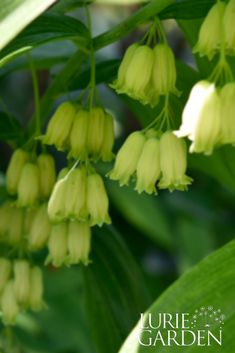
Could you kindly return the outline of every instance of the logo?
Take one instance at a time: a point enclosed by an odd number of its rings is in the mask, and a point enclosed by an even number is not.
[[[140,321],[140,325],[138,333],[138,340],[140,345],[145,346],[206,346],[204,347],[213,346],[222,346],[223,331],[225,316],[220,309],[216,309],[212,306],[204,307],[203,306],[193,312],[194,313],[159,313],[155,314],[151,313],[145,314],[141,313]]]

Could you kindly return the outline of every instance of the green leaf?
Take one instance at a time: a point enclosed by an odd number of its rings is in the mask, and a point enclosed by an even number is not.
[[[3,50],[1,51],[0,58],[0,66],[2,66],[14,58],[38,46],[50,41],[65,39],[70,39],[76,41],[77,44],[86,45],[89,39],[89,33],[87,29],[83,23],[71,17],[62,15],[50,14],[45,14],[41,16],[30,25],[13,41]]]
[[[95,0],[61,0],[52,8],[51,12],[62,13],[66,13],[74,10],[78,8],[78,7],[82,7],[88,5],[94,1]]]
[[[97,347],[98,352],[103,353],[116,353],[121,344],[136,320],[139,312],[149,304],[149,297],[144,284],[143,279],[138,267],[118,233],[111,227],[99,229],[94,229],[92,243],[93,251],[91,255],[92,262],[88,267],[84,268],[84,279],[86,291],[85,294],[87,311],[92,335]]]
[[[225,323],[224,328],[223,343],[221,347],[212,343],[211,346],[203,347],[198,346],[178,347],[176,345],[169,347],[160,345],[144,347],[138,343],[139,322],[124,344],[119,353],[139,353],[168,352],[175,353],[182,352],[186,353],[191,352],[204,352],[213,353],[216,351],[223,353],[229,353],[235,350],[234,332],[235,320],[235,309],[234,305],[235,289],[234,266],[235,268],[235,242],[234,240],[221,249],[215,252],[201,262],[191,270],[187,272],[161,295],[145,313],[145,319],[149,313],[156,315],[159,313],[189,313],[191,316],[197,308],[211,306],[222,311],[225,315]],[[150,334],[146,332],[141,335],[141,340],[146,342]],[[219,323],[214,323],[213,328],[215,329],[219,327]]]
[[[57,0],[5,0],[1,0],[0,15],[0,31],[1,35],[0,40],[0,50],[4,48],[18,33],[56,1]]]
[[[141,231],[152,240],[156,243],[168,249],[172,247],[173,243],[172,233],[170,228],[168,224],[166,216],[157,197],[151,196],[144,194],[139,194],[133,190],[133,187],[124,187],[120,188],[117,182],[107,181],[107,186],[111,200],[118,210],[127,221]]]
[[[178,0],[173,4],[169,6],[160,13],[160,18],[163,19],[173,18],[174,19],[193,19],[205,17],[211,7],[215,2],[214,0]]]

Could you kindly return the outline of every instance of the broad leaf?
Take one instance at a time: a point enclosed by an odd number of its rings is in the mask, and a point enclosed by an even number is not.
[[[87,304],[87,311],[91,332],[97,347],[98,352],[103,353],[116,353],[136,320],[140,311],[148,305],[149,299],[141,273],[119,234],[110,227],[94,230],[92,243],[93,251],[91,255],[92,262],[88,267],[84,269],[84,277],[86,289],[85,297]]]
[[[1,0],[0,15],[0,31],[1,35],[0,40],[0,50],[4,48],[18,33],[56,1],[57,0],[5,0]]]
[[[71,17],[62,15],[50,14],[44,14],[37,19],[29,26],[13,41],[3,50],[1,51],[0,58],[0,66],[2,66],[17,56],[30,50],[44,43],[51,41],[65,39],[69,39],[73,40],[78,44],[84,45],[88,42],[89,36],[87,29],[83,23]]]
[[[193,19],[205,17],[211,7],[214,3],[214,0],[178,0],[173,4],[169,6],[160,13],[160,18],[163,19],[173,18],[176,19]]]
[[[22,136],[23,130],[18,121],[15,119],[7,115],[6,113],[0,112],[0,138],[1,140],[10,141],[17,140]]]
[[[156,315],[159,313],[188,313],[192,316],[195,311],[201,307],[210,307],[221,310],[225,317],[224,333],[222,346],[212,344],[211,346],[201,347],[196,345],[184,347],[173,346],[167,347],[159,343],[155,346],[149,346],[145,347],[138,342],[140,323],[139,322],[126,341],[120,351],[120,353],[142,353],[165,352],[176,353],[180,352],[187,353],[192,352],[196,353],[205,351],[211,353],[218,351],[222,353],[229,353],[235,350],[234,332],[233,328],[235,324],[235,309],[234,305],[235,289],[234,266],[235,268],[235,241],[233,241],[211,255],[201,262],[191,270],[187,272],[161,295],[159,299],[145,312],[145,319],[149,313]],[[141,342],[147,342],[150,335],[146,330],[141,336]],[[213,321],[213,329],[219,329],[219,321]]]

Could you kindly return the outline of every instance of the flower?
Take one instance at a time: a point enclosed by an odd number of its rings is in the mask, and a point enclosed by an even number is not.
[[[184,140],[178,138],[174,135],[172,131],[167,131],[161,136],[160,141],[160,165],[162,176],[158,184],[159,188],[162,189],[168,188],[171,192],[176,189],[182,191],[187,190],[187,186],[191,184],[192,179],[185,174],[187,166],[187,158],[186,145]]]
[[[220,138],[219,141],[222,144],[229,144],[227,143],[235,144],[235,113],[234,115],[235,109],[235,103],[234,99],[235,95],[235,83],[227,83],[221,90],[221,124]]]
[[[30,289],[29,304],[30,308],[34,311],[38,311],[42,309],[45,305],[43,301],[43,280],[42,271],[39,267],[35,266],[30,270]]]
[[[114,143],[114,128],[113,117],[109,114],[106,113],[105,115],[104,128],[104,136],[101,147],[100,154],[101,159],[106,162],[110,161],[113,159],[114,155],[112,152],[112,150]]]
[[[14,291],[15,297],[18,303],[23,305],[27,305],[29,300],[30,290],[30,266],[28,261],[24,260],[16,260],[14,263]]]
[[[153,74],[152,75],[153,90],[155,93],[156,99],[156,103],[157,103],[159,95],[166,95],[170,93],[178,94],[178,91],[175,86],[176,84],[176,69],[174,55],[171,49],[168,45],[164,44],[157,44],[153,50],[154,56]]]
[[[134,51],[133,47],[133,53],[130,52],[130,59],[128,57],[128,61],[130,60],[129,65],[124,65],[126,66],[125,79],[121,78],[112,86],[119,93],[124,93],[134,99],[139,100],[143,104],[149,104],[150,102],[149,100],[150,98],[148,94],[149,90],[149,85],[151,78],[154,61],[153,50],[146,45],[140,45]]]
[[[11,194],[16,194],[18,185],[22,170],[29,158],[29,154],[25,151],[22,149],[17,149],[13,154],[10,160],[10,162],[7,169],[6,176],[6,183],[7,191]]]
[[[10,214],[11,216],[11,220],[8,226],[7,232],[6,235],[6,241],[11,245],[19,245],[23,238],[24,232],[24,218],[25,214],[23,209],[13,206]]]
[[[48,216],[47,209],[47,204],[42,204],[38,209],[35,215],[29,231],[28,240],[29,244],[29,248],[32,250],[36,250],[42,248],[46,243],[48,239],[51,229],[51,224]]]
[[[224,16],[223,22],[224,24],[224,37],[226,50],[231,51],[231,53],[234,53],[235,49],[235,28],[234,24],[235,20],[235,0],[230,0],[226,6]]]
[[[9,279],[12,270],[12,266],[11,261],[5,258],[1,257],[0,260],[0,293],[2,292],[5,287],[6,284]]]
[[[140,131],[136,131],[131,134],[128,137],[118,152],[116,158],[113,170],[108,173],[109,178],[113,180],[119,180],[120,186],[128,184],[130,178],[136,170],[139,159],[145,142],[145,138],[144,134]]]
[[[210,10],[202,24],[199,32],[199,36],[198,41],[193,50],[194,53],[198,53],[202,56],[208,56],[209,60],[211,60],[216,52],[219,50],[221,42],[221,34],[223,30],[223,19],[225,8],[225,2],[218,1]]]
[[[40,189],[39,188],[39,169],[37,165],[32,163],[26,163],[23,168],[20,177],[17,189],[18,195],[17,205],[20,207],[29,207],[33,206],[38,202],[40,194],[39,193]]]
[[[105,223],[110,224],[111,222],[110,215],[109,217],[108,210],[109,202],[108,198],[102,178],[99,174],[92,174],[87,177],[87,209],[89,216],[91,226],[97,225],[101,226]]]
[[[136,175],[137,177],[137,181],[135,189],[140,193],[144,191],[149,194],[156,193],[156,189],[155,185],[160,176],[160,155],[159,140],[155,138],[148,138],[144,144],[143,149],[138,162],[137,167]]]
[[[86,158],[87,154],[87,137],[89,118],[89,112],[84,110],[79,110],[76,114],[75,116],[70,135],[70,156],[83,160]]]
[[[89,257],[91,238],[91,231],[88,223],[84,222],[81,223],[76,221],[73,221],[69,223],[68,232],[68,259],[67,261],[69,265],[74,264],[81,262],[86,266],[89,262]]]
[[[50,196],[56,180],[56,176],[55,163],[53,157],[49,154],[44,153],[44,154],[39,155],[37,159],[37,164],[39,168],[39,178],[40,194],[41,198],[46,199]]]
[[[11,325],[15,323],[16,317],[19,311],[19,307],[16,300],[14,289],[14,284],[13,280],[9,280],[11,281],[8,281],[3,291],[3,293],[1,299],[1,308],[3,315],[3,320],[4,324],[9,325]]]
[[[126,74],[137,48],[138,48],[138,44],[136,43],[135,43],[128,47],[128,48],[125,53],[124,57],[119,68],[118,72],[118,76],[117,78],[112,85],[109,85],[113,88],[118,91],[123,89],[123,87],[125,84],[126,78]]]
[[[100,154],[103,141],[105,137],[104,134],[105,117],[105,113],[103,109],[98,107],[94,107],[90,110],[89,115],[88,133],[87,138],[87,147],[89,155],[95,159],[98,159]]]
[[[67,172],[67,168],[63,173],[59,174],[61,175],[62,178],[60,180],[60,175],[54,187],[50,198],[48,204],[48,213],[49,219],[53,222],[59,222],[65,219],[65,208],[64,204],[65,204],[67,178],[66,174],[63,178],[62,176],[64,174]]]
[[[65,195],[64,210],[64,214],[66,218],[70,218],[75,219],[82,220],[86,219],[87,214],[86,209],[86,179],[87,177],[85,168],[76,168],[69,173],[66,182]]]
[[[51,262],[53,266],[58,267],[62,265],[65,261],[66,260],[67,248],[68,227],[67,223],[64,222],[53,225],[52,228],[49,238],[48,245],[49,254],[46,260],[46,264]]]
[[[179,137],[187,136],[193,142],[190,147],[190,152],[203,153],[209,155],[212,153],[215,146],[218,142],[221,123],[220,120],[220,98],[215,85],[205,81],[200,81],[193,87],[183,112],[182,119],[182,123],[179,130],[175,131],[175,135]]]
[[[69,136],[75,116],[76,112],[76,108],[72,103],[68,102],[63,102],[58,108],[50,120],[47,129],[46,134],[42,138],[43,144],[54,145],[60,150],[64,150],[68,146],[69,140]]]

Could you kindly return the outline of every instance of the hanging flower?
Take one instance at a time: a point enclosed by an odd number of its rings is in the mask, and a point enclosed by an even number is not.
[[[29,154],[25,151],[22,149],[16,149],[11,158],[7,169],[6,176],[6,183],[7,191],[11,194],[13,195],[17,193],[17,191],[18,185],[22,170],[26,163],[28,162],[29,158]]]
[[[40,196],[41,198],[46,199],[50,196],[56,180],[56,176],[55,163],[53,157],[49,154],[44,153],[44,154],[39,155],[37,159],[37,164],[39,168],[39,176]]]
[[[189,152],[204,153],[209,156],[218,142],[221,124],[220,120],[220,98],[215,86],[209,82],[205,81],[200,81],[193,87],[183,112],[180,130],[175,132],[176,136],[181,137],[187,136],[192,142]]]

